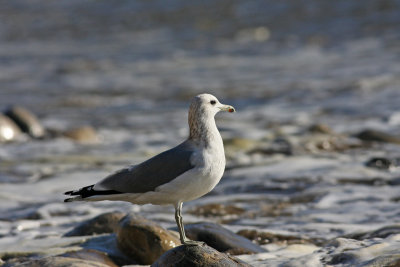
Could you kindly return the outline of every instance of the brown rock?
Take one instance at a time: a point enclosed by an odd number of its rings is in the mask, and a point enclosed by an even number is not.
[[[63,236],[80,236],[93,235],[98,234],[111,233],[115,232],[118,228],[118,224],[121,218],[125,216],[125,214],[121,212],[109,212],[97,216],[87,221],[83,222]]]
[[[170,249],[175,247],[181,244],[178,238],[152,221],[147,220],[142,217],[130,214],[121,220],[119,229],[117,235],[118,248],[126,255],[133,259],[140,264],[151,264],[156,260],[164,253]]]
[[[17,125],[8,117],[1,114],[0,115],[0,142],[5,142],[15,140],[21,133],[21,131]]]
[[[333,134],[333,133],[332,129],[328,126],[324,124],[314,124],[309,127],[309,131],[313,133],[328,134]]]
[[[43,127],[40,123],[38,119],[33,113],[26,109],[22,107],[17,106],[13,106],[8,109],[3,113],[10,118],[19,126],[22,131],[28,133],[31,137],[36,138],[40,138],[44,137],[45,133],[45,129]]]
[[[238,207],[234,205],[228,205],[217,203],[210,203],[212,204],[208,204],[197,207],[189,211],[189,213],[200,216],[208,217],[232,215],[239,215],[245,212],[246,211],[242,208]]]
[[[205,222],[200,223],[188,224],[185,228],[185,232],[188,238],[199,241],[203,241],[208,245],[221,252],[225,252],[236,255],[243,254],[250,254],[264,252],[266,251],[263,248],[253,243],[248,239],[236,234],[221,226],[217,224]]]
[[[251,266],[246,263],[236,258],[220,252],[206,245],[202,246],[187,246],[183,245],[170,250],[165,253],[155,262],[150,266],[155,267],[162,267],[166,266],[183,267],[191,266],[192,267],[210,267],[216,267],[223,266],[228,267]]]
[[[78,142],[90,144],[97,143],[101,140],[100,139],[96,132],[94,128],[90,126],[84,126],[80,127],[68,130],[63,133],[64,135],[65,136]]]
[[[62,254],[61,256],[69,258],[73,258],[87,260],[98,262],[106,265],[112,267],[118,267],[118,265],[111,260],[105,252],[98,251],[93,249],[84,249],[77,251],[73,251]]]
[[[51,257],[47,257],[39,259],[31,260],[28,261],[21,264],[18,264],[19,267],[56,267],[54,266],[61,267],[110,267],[107,265],[99,262],[88,260],[84,260],[80,259],[70,258],[59,256],[53,256]]]

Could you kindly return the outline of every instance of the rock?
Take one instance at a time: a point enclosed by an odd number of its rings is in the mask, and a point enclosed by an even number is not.
[[[190,214],[193,214],[198,216],[211,217],[219,216],[234,215],[239,215],[245,212],[246,211],[242,208],[238,207],[234,205],[228,205],[216,203],[210,203],[212,204],[208,204],[197,207],[189,211]]]
[[[271,155],[276,154],[281,154],[286,155],[288,156],[293,155],[293,147],[289,140],[288,140],[284,138],[277,138],[270,143],[266,145],[260,145],[248,151],[248,154],[252,155],[253,154]]]
[[[242,236],[238,235],[219,225],[213,223],[203,222],[201,223],[189,224],[185,226],[185,232],[188,238],[199,241],[203,241],[208,245],[221,252],[226,252],[234,255],[245,254],[250,254],[264,252],[266,251],[263,248],[253,243],[248,239],[247,239]]]
[[[83,222],[67,233],[63,236],[82,236],[100,234],[107,233],[111,233],[115,232],[118,228],[118,224],[121,219],[126,215],[121,212],[109,212],[97,216],[87,221]]]
[[[156,260],[164,253],[170,249],[175,247],[181,244],[178,238],[152,221],[147,220],[142,217],[129,214],[122,219],[120,223],[120,228],[118,229],[117,236],[118,248],[126,255],[133,259],[140,264],[151,264]]]
[[[238,259],[219,252],[216,250],[208,246],[187,246],[183,245],[170,250],[165,253],[155,262],[150,266],[155,267],[171,266],[178,267],[185,267],[189,266],[194,267],[203,267],[208,266],[213,267],[226,266],[224,267],[237,266],[251,266]]]
[[[22,107],[16,106],[12,106],[5,111],[4,114],[10,118],[19,126],[22,131],[30,135],[31,137],[36,138],[40,138],[44,137],[45,133],[45,129],[43,127],[40,123],[38,119],[33,113],[26,109]]]
[[[52,257],[47,257],[39,259],[30,260],[17,265],[15,266],[24,267],[56,267],[54,266],[63,267],[108,267],[110,266],[99,262],[88,260],[84,260],[80,259],[70,258],[59,256],[50,256]]]
[[[385,238],[391,235],[398,234],[400,234],[400,225],[390,225],[392,226],[387,226],[376,230],[371,232],[353,233],[344,236],[342,237],[349,238],[359,240],[369,239],[376,238]]]
[[[101,263],[111,267],[118,267],[118,265],[108,257],[107,253],[99,251],[92,249],[83,249],[81,250],[68,252],[58,256],[60,256],[66,257],[69,258],[74,258],[93,261]]]
[[[333,130],[328,126],[324,124],[314,124],[310,126],[308,130],[313,133],[326,134],[334,134]]]
[[[392,159],[380,157],[374,157],[376,158],[372,158],[365,163],[366,166],[373,168],[388,170],[395,167],[399,166],[399,159]]]
[[[375,130],[365,130],[361,132],[357,134],[356,133],[356,137],[360,139],[360,140],[367,141],[384,142],[389,143],[400,144],[400,138],[381,131]]]
[[[388,267],[399,267],[400,265],[400,254],[395,254],[393,255],[382,255],[377,257],[362,264],[363,267],[383,267],[381,266]]]
[[[319,245],[323,244],[326,240],[318,239],[308,239],[296,236],[287,235],[283,235],[266,232],[260,232],[256,230],[250,229],[252,230],[245,229],[244,230],[240,230],[237,234],[253,241],[261,245],[272,243],[283,243],[288,245],[297,244],[315,244]]]
[[[21,133],[21,131],[17,125],[8,117],[1,114],[0,115],[0,142],[5,142],[15,140]]]
[[[94,128],[90,126],[84,126],[80,127],[68,130],[63,133],[64,136],[74,140],[78,142],[83,143],[92,144],[97,143],[101,140],[100,139],[96,132]]]

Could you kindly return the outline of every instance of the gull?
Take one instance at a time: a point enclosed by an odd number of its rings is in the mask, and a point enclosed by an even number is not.
[[[136,204],[175,205],[175,218],[179,231],[181,243],[185,245],[196,245],[200,243],[188,239],[185,234],[181,212],[183,203],[199,198],[212,190],[222,178],[226,164],[223,141],[216,125],[214,117],[219,111],[235,112],[234,108],[229,105],[221,104],[216,97],[210,94],[201,94],[194,97],[190,105],[188,117],[189,131],[189,136],[184,142],[173,148],[159,154],[142,163],[124,168],[106,177],[95,184],[76,190],[66,192],[65,194],[73,197],[64,200],[65,202],[78,201],[99,201],[103,200],[124,201]]]

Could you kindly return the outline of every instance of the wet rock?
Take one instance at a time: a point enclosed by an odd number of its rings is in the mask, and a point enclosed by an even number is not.
[[[393,255],[382,255],[377,257],[362,264],[363,267],[383,267],[381,266],[388,267],[399,267],[400,265],[400,254],[395,254]]]
[[[369,239],[376,238],[385,238],[391,235],[398,234],[400,233],[400,225],[390,225],[392,226],[387,226],[376,230],[371,232],[354,233],[346,235],[343,237],[359,240]]]
[[[363,141],[382,142],[389,143],[400,144],[400,138],[381,131],[375,130],[365,130],[361,132],[357,134],[356,133],[356,137]]]
[[[293,147],[289,140],[288,140],[284,138],[278,138],[274,140],[271,143],[263,145],[260,145],[248,151],[248,154],[258,154],[269,155],[278,154],[289,155],[287,156],[293,155]]]
[[[399,166],[399,159],[392,159],[381,157],[375,157],[373,158],[372,158],[365,163],[366,166],[379,169],[388,170],[395,167]]]
[[[255,242],[258,244],[262,245],[271,243],[288,244],[286,245],[299,244],[314,244],[319,245],[323,244],[326,240],[318,239],[308,239],[296,236],[287,235],[283,235],[266,232],[261,232],[256,230],[250,229],[252,230],[245,229],[244,230],[240,230],[237,234]]]
[[[140,264],[151,264],[156,260],[164,253],[170,249],[175,247],[181,244],[178,238],[152,221],[147,220],[142,217],[130,214],[121,220],[117,235],[118,248],[125,254]]]
[[[221,252],[226,252],[233,255],[246,254],[250,254],[264,252],[266,251],[263,248],[253,243],[248,239],[236,234],[221,226],[217,224],[205,222],[200,223],[190,224],[185,226],[185,230],[187,237],[193,240],[202,241]]]
[[[110,213],[105,213],[97,216],[87,221],[83,222],[67,233],[63,236],[83,236],[115,232],[118,228],[118,224],[121,219],[126,215],[121,212],[108,212]]]
[[[40,123],[38,119],[33,113],[26,109],[22,107],[16,106],[14,106],[9,108],[3,113],[10,118],[19,126],[22,131],[30,135],[31,137],[36,138],[40,138],[44,137],[45,133],[45,129],[43,127]]]
[[[21,131],[17,125],[8,117],[1,114],[0,115],[0,142],[5,142],[15,140],[21,133]]]
[[[234,215],[239,215],[245,212],[245,209],[238,207],[234,205],[228,205],[216,203],[210,203],[212,204],[208,204],[197,207],[189,211],[190,214],[193,214],[198,216],[211,217],[219,216]]]
[[[99,251],[92,249],[83,249],[81,250],[68,252],[58,256],[80,259],[93,261],[101,263],[111,267],[117,267],[118,265],[112,260],[108,257],[107,253]]]
[[[332,129],[328,126],[324,124],[314,124],[310,126],[308,130],[313,133],[326,134],[332,134],[334,133]]]
[[[108,267],[110,266],[99,262],[89,260],[85,260],[73,258],[69,258],[60,256],[54,256],[50,257],[47,257],[39,259],[30,260],[14,266],[27,267],[52,267],[56,266],[69,267]]]
[[[214,266],[212,267],[223,266],[229,267],[232,266],[251,266],[238,259],[220,252],[208,246],[185,246],[183,245],[170,250],[165,253],[155,262],[150,266],[155,267],[171,266],[178,267],[183,267],[190,266],[195,267]]]
[[[100,139],[96,132],[94,128],[90,126],[84,126],[80,127],[65,131],[63,134],[64,136],[74,140],[78,142],[83,143],[92,144],[97,143],[101,140]]]

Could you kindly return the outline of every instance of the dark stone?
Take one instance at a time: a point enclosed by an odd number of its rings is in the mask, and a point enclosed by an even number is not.
[[[8,117],[1,114],[0,115],[0,142],[5,142],[15,140],[21,133],[21,131],[17,125]]]
[[[234,255],[243,254],[248,254],[264,252],[266,251],[263,248],[253,243],[248,239],[236,234],[225,228],[217,224],[205,222],[200,223],[190,224],[185,226],[185,230],[187,237],[193,240],[202,241],[221,252],[226,252]]]
[[[381,131],[375,130],[365,130],[361,132],[357,134],[356,133],[356,137],[363,141],[382,142],[389,143],[400,144],[400,138]]]
[[[153,222],[145,219],[142,217],[130,214],[121,220],[117,235],[118,248],[127,256],[140,264],[151,264],[159,258],[164,253],[170,249],[175,247],[181,244],[179,239],[174,235]]]
[[[44,137],[45,133],[45,129],[43,127],[40,123],[38,119],[33,113],[26,109],[22,107],[16,106],[15,106],[8,108],[4,113],[5,115],[9,117],[19,126],[22,131],[30,135],[31,137],[36,138],[40,138]]]
[[[122,218],[126,215],[121,212],[108,212],[110,213],[105,213],[97,216],[87,221],[83,222],[67,233],[63,236],[82,236],[100,234],[107,233],[111,233],[115,232],[118,228],[118,224],[121,218]]]
[[[112,260],[108,257],[107,253],[91,249],[82,249],[82,250],[68,252],[58,256],[61,256],[70,258],[74,258],[93,261],[101,263],[111,267],[118,267],[118,265]]]
[[[371,232],[368,232],[354,233],[343,236],[343,237],[348,238],[359,240],[369,239],[376,238],[385,238],[391,235],[400,233],[400,225],[390,225],[392,226],[387,226],[376,230]]]
[[[362,264],[362,267],[383,267],[381,266],[388,267],[399,267],[400,265],[400,254],[393,254],[391,255],[382,255],[377,257]]]
[[[206,245],[202,246],[189,246],[183,245],[170,250],[165,253],[155,262],[150,266],[155,267],[162,267],[166,266],[183,267],[191,266],[192,267],[220,267],[224,266],[226,267],[251,266],[246,263],[236,258],[220,252]]]
[[[391,168],[396,167],[399,165],[399,160],[397,159],[392,159],[380,157],[376,157],[372,158],[365,163],[366,166],[373,168],[382,169],[387,170]]]

